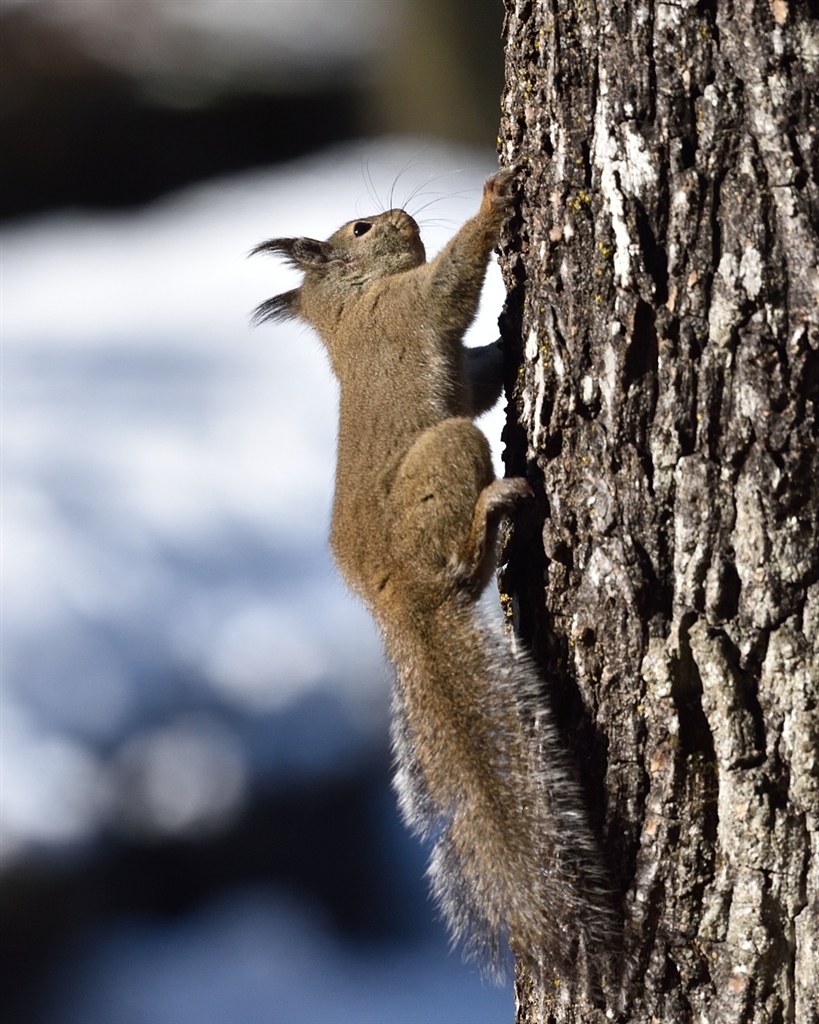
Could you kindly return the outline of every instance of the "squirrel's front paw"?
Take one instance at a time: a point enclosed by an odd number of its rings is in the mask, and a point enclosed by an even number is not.
[[[483,193],[483,204],[488,206],[496,212],[504,212],[510,208],[514,201],[513,187],[517,174],[517,168],[512,167],[501,168],[497,173],[486,180]]]

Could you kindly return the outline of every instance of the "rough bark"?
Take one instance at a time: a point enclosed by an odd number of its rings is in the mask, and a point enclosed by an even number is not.
[[[502,162],[521,167],[520,212],[507,231],[502,262],[510,292],[503,330],[519,358],[507,437],[507,472],[527,475],[538,495],[507,542],[503,580],[520,633],[533,647],[578,767],[624,919],[622,976],[594,1006],[568,978],[542,992],[518,974],[519,1021],[809,1023],[819,1021],[819,864],[817,860],[819,694],[819,270],[819,5],[778,0],[635,0],[506,0],[506,78],[500,144]]]

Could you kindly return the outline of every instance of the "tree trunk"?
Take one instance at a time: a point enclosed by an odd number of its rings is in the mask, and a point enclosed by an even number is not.
[[[503,582],[519,630],[540,663],[567,744],[574,754],[624,922],[621,978],[594,1001],[570,978],[543,990],[518,973],[519,1022],[620,1020],[665,1023],[819,1022],[819,866],[817,862],[819,691],[819,270],[819,5],[781,0],[597,0],[506,0],[507,66],[500,145],[503,163],[521,167],[520,213],[506,233],[502,261],[510,293],[503,328],[507,344],[520,354],[507,435],[507,472],[526,475],[538,495],[507,541]]]

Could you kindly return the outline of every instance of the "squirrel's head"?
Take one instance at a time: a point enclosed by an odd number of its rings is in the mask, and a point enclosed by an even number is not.
[[[321,289],[335,292],[365,287],[375,280],[411,269],[424,263],[426,256],[416,221],[402,209],[393,209],[382,214],[350,221],[324,241],[307,238],[279,238],[262,242],[251,251],[251,255],[263,252],[280,254],[294,267],[304,272],[304,281],[300,287],[267,300],[254,311],[253,318],[254,323],[289,319],[301,314],[303,293],[307,290]]]

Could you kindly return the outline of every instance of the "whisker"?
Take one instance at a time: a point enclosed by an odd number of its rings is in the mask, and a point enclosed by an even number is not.
[[[445,199],[472,199],[474,196],[474,190],[467,190],[457,193],[433,193],[434,198],[423,204],[411,213],[412,216],[417,219],[418,215],[424,210],[437,203],[441,202]],[[470,192],[473,194],[468,194]]]
[[[460,222],[452,218],[436,218],[426,219],[418,221],[419,227],[424,228],[435,227],[440,228],[451,229],[457,227]]]
[[[404,199],[402,208],[406,208],[422,191],[426,186],[447,176],[453,173],[460,173],[457,171],[448,171],[430,175],[416,185]],[[448,195],[450,192],[440,192],[439,195]]]
[[[385,207],[375,186],[370,169],[370,159],[368,156],[365,160],[362,156],[361,165],[362,177],[364,181],[368,196],[379,212],[385,212],[387,208]]]
[[[420,194],[422,189],[427,185],[448,176],[477,171],[479,169],[474,167],[461,167],[429,176],[417,185],[405,199],[404,208],[415,198]],[[472,188],[453,192],[440,193],[455,196],[473,196],[478,189],[476,188]]]
[[[398,183],[402,176],[413,167],[417,166],[421,155],[426,147],[422,147],[422,149],[418,151],[410,157],[400,169],[396,175],[391,186],[389,194],[389,208],[393,208],[394,194]],[[403,202],[401,208],[406,208]]]

